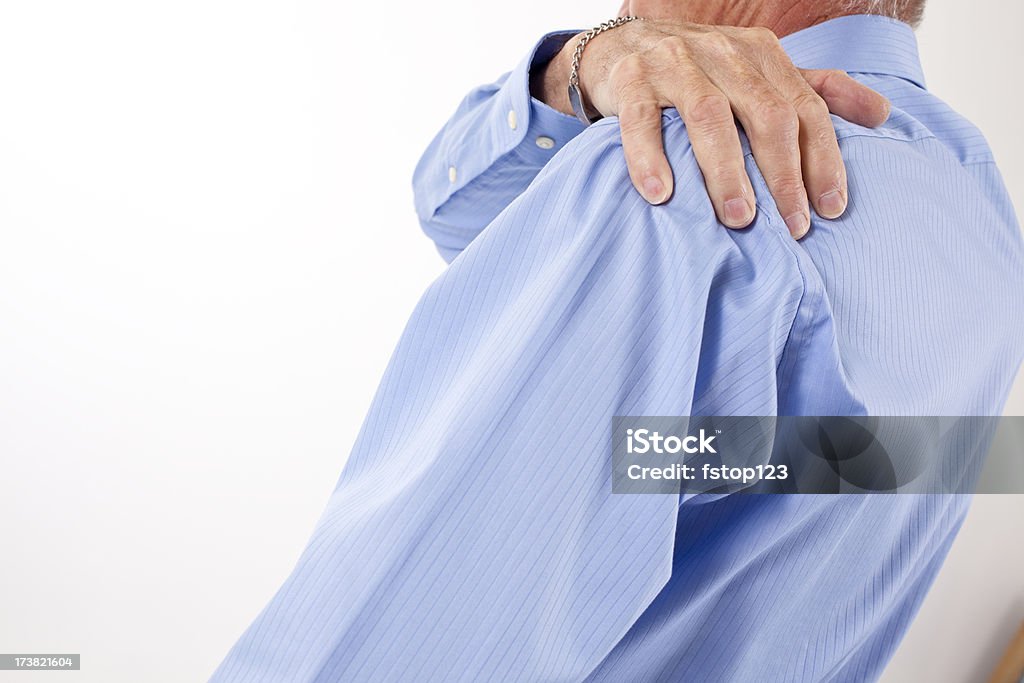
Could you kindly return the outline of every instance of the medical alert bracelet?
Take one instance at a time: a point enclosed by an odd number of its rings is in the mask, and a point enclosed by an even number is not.
[[[579,120],[587,126],[595,121],[587,115],[581,90],[579,86],[579,65],[585,47],[594,37],[605,31],[615,28],[639,18],[631,15],[607,21],[588,31],[580,38],[577,44],[571,65],[568,88],[568,98],[574,113]]]

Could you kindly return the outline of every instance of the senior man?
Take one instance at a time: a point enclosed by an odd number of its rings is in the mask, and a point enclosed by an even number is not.
[[[1000,411],[1024,350],[1024,243],[988,146],[973,127],[926,90],[911,26],[920,13],[920,2],[633,0],[622,13],[644,17],[601,32],[575,61],[581,86],[567,94],[577,42],[550,36],[507,79],[473,92],[431,145],[416,172],[416,209],[450,266],[426,293],[405,331],[327,509],[292,574],[213,675],[217,681],[864,681],[876,679],[916,611],[967,511],[967,495],[735,495],[712,499],[611,493],[609,447],[613,415],[995,415]],[[889,119],[874,129],[836,118],[827,128],[815,87],[832,109],[855,108],[869,125],[884,118],[869,94],[817,69],[844,70],[892,101]],[[803,72],[784,67],[775,41],[755,25],[783,36],[781,46]],[[567,113],[603,119],[586,127]]]

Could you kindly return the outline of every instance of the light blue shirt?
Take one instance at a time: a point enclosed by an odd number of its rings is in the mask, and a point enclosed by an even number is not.
[[[667,205],[650,207],[629,184],[615,118],[586,128],[529,98],[528,59],[506,78],[470,94],[427,151],[416,172],[416,205],[425,229],[452,264],[426,292],[401,339],[336,489],[294,571],[215,672],[213,682],[514,681],[867,681],[877,677],[918,607],[963,519],[967,495],[739,495],[706,502],[669,495],[614,495],[610,489],[610,429],[613,415],[756,415],[797,414],[998,415],[1024,351],[1024,247],[1012,208],[986,143],[976,129],[926,90],[911,28],[879,16],[839,18],[786,37],[782,43],[798,66],[845,69],[893,101],[891,120],[874,130],[835,120],[850,179],[850,208],[839,221],[818,220],[802,242],[791,239],[749,154],[759,214],[751,228],[731,232],[717,223],[678,113],[666,112],[663,130],[678,189]]]

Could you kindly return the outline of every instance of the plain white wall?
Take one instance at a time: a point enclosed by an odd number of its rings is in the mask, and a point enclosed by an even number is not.
[[[466,90],[512,67],[544,31],[593,24],[616,12],[616,3],[526,0],[513,6],[454,0],[439,5],[408,1],[393,4],[187,0],[171,3],[62,1],[0,4],[0,506],[0,652],[82,652],[84,670],[60,678],[101,683],[203,680],[286,576],[327,500],[397,337],[420,293],[443,267],[413,215],[410,176],[420,152]],[[1020,102],[1008,79],[1020,62],[1018,5],[933,0],[923,43],[932,86],[979,123],[992,142],[1018,206],[1024,206],[1024,148],[1014,126]],[[977,660],[990,650],[983,627],[958,651],[912,646],[941,636],[962,607],[956,596],[987,605],[971,623],[1006,622],[1006,591],[1021,597],[1020,519],[1021,499],[1003,498],[992,515],[972,521],[897,662],[904,670],[957,657]],[[0,673],[0,680],[50,680],[56,673]],[[994,582],[1000,564],[1017,572]],[[1016,412],[1024,412],[1024,392],[1016,392]]]

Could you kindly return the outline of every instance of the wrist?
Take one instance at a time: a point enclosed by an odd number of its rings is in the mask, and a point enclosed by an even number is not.
[[[559,51],[545,64],[530,73],[530,90],[532,96],[554,109],[569,116],[573,116],[573,111],[567,95],[567,90],[573,54],[581,33],[575,36],[565,43]]]

